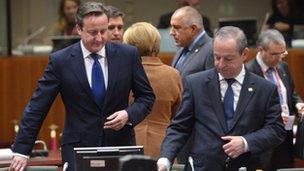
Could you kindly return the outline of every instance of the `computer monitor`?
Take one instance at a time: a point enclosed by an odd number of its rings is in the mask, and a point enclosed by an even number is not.
[[[53,47],[52,52],[54,52],[60,50],[73,44],[79,41],[80,39],[80,37],[78,36],[52,36],[51,39],[53,43]]]
[[[255,18],[249,17],[247,18],[220,18],[219,21],[219,26],[220,28],[224,26],[232,26],[239,27],[244,32],[246,36],[248,41],[248,45],[251,46],[255,46],[256,42],[257,25],[257,21]]]
[[[143,155],[144,151],[143,146],[118,146],[116,147],[90,147],[78,148],[74,148],[75,160],[75,167],[76,171],[84,171],[82,170],[91,171],[118,171],[119,167],[119,158],[126,155],[131,154],[136,154]]]

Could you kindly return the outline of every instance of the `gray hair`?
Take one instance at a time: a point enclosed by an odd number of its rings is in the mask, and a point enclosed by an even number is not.
[[[247,39],[244,33],[240,28],[232,26],[226,26],[221,28],[217,31],[216,32],[214,36],[214,40],[217,39],[234,39],[236,42],[238,52],[241,54],[248,45],[247,40]]]
[[[194,8],[190,6],[184,6],[186,7],[182,7],[176,10],[173,15],[177,13],[182,13],[183,15],[183,17],[186,25],[187,24],[189,26],[193,25],[197,25],[199,29],[202,29],[203,27],[203,22],[202,15]]]
[[[125,14],[116,7],[109,5],[107,6],[106,7],[107,11],[108,9],[109,18],[114,18],[121,17],[123,19],[125,15]]]
[[[283,35],[277,30],[273,29],[269,29],[264,31],[259,35],[257,43],[257,46],[262,46],[260,47],[265,48],[267,49],[270,43],[279,44],[284,44],[285,46],[285,41]]]
[[[97,16],[99,16],[105,14],[108,18],[108,12],[106,8],[104,7],[102,3],[96,2],[86,2],[81,4],[77,11],[76,20],[77,18],[77,23],[81,28],[83,25],[83,18],[90,15]]]

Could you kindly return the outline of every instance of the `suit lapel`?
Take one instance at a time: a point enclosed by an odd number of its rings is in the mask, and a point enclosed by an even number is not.
[[[277,68],[277,69],[279,76],[283,83],[286,88],[286,85],[288,85],[287,75],[286,75],[285,71],[281,65],[279,64]]]
[[[96,104],[98,104],[97,103],[90,87],[86,73],[84,61],[83,55],[81,50],[80,43],[77,43],[73,48],[72,50],[70,62],[72,67],[73,72],[85,90],[88,95],[90,96],[90,98],[94,100]]]
[[[113,46],[112,44],[108,43],[106,45],[106,55],[108,66],[108,85],[107,87],[105,101],[103,106],[107,106],[107,102],[108,103],[115,84],[115,80],[116,82],[120,62],[118,59],[119,59],[117,56],[117,51]]]
[[[207,82],[208,92],[210,94],[208,94],[211,99],[211,103],[212,103],[215,114],[219,121],[224,133],[227,132],[227,127],[226,122],[225,115],[223,107],[223,103],[222,103],[220,90],[218,74],[216,70],[215,68],[213,72],[208,76],[209,82]]]
[[[255,87],[254,82],[252,82],[251,78],[250,73],[247,69],[246,72],[245,76],[241,90],[240,95],[235,112],[234,116],[234,120],[233,124],[231,128],[233,129],[233,128],[243,114],[244,109],[246,108],[251,98],[255,91]]]
[[[176,53],[173,59],[172,63],[172,67],[176,68],[176,65],[179,58],[184,48],[180,48]]]
[[[256,58],[255,60],[254,58],[253,71],[254,69],[253,73],[255,73],[260,76],[264,78],[264,73],[263,75],[262,69],[258,63]]]
[[[202,49],[201,47],[206,43],[208,38],[209,38],[206,32],[202,37],[200,37],[191,50],[190,52],[189,50],[187,57],[186,56],[184,63],[183,61],[182,67],[179,67],[182,69],[181,72],[184,70],[185,70],[189,67],[194,67],[192,66],[191,66],[193,62],[190,62],[196,58],[196,57],[200,57],[198,58],[202,57],[200,56],[195,55]]]

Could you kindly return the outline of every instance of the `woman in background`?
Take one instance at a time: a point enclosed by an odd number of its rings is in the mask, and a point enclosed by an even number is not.
[[[267,21],[267,25],[266,28],[272,28],[277,30],[281,32],[285,40],[288,47],[291,47],[291,43],[293,36],[293,30],[295,15],[294,10],[295,12],[294,4],[292,0],[272,0],[272,7],[273,13],[272,13]]]
[[[151,112],[142,122],[135,127],[137,145],[144,145],[145,154],[156,158],[159,157],[161,143],[165,135],[166,130],[180,103],[182,92],[182,85],[180,76],[178,71],[173,68],[162,63],[160,59],[157,56],[160,49],[160,35],[157,29],[151,24],[144,22],[139,22],[130,26],[125,32],[123,38],[124,43],[136,46],[142,58],[142,62],[148,78],[156,96],[155,102]]]
[[[59,17],[54,29],[52,35],[60,36],[64,36],[77,35],[76,24],[76,16],[77,10],[80,4],[80,0],[62,0],[60,1],[59,12]]]

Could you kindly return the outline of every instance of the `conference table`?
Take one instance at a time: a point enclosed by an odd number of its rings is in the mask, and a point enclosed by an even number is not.
[[[60,168],[62,167],[62,163],[60,150],[57,150],[53,151],[49,151],[49,155],[46,157],[34,157],[29,159],[28,166],[58,166]],[[0,160],[0,168],[7,167],[9,167],[11,162],[11,160]]]

